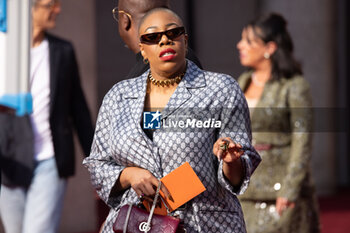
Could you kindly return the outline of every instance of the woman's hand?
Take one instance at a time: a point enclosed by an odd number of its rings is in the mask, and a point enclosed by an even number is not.
[[[235,143],[231,138],[225,137],[227,138],[220,138],[214,143],[213,150],[214,155],[218,157],[218,159],[223,160],[223,172],[225,176],[230,182],[234,186],[239,187],[242,181],[244,175],[243,172],[243,166],[240,157],[243,153],[241,144]]]
[[[284,210],[286,210],[288,208],[294,208],[295,204],[296,203],[288,201],[288,199],[283,197],[278,197],[276,201],[276,209],[277,213],[281,216]]]
[[[242,148],[243,147],[239,144],[234,142],[231,138],[227,137],[225,138],[219,138],[214,144],[213,149],[213,153],[219,158],[217,159],[221,159],[226,163],[232,163],[238,160],[243,153]]]
[[[137,167],[128,167],[123,170],[123,171],[121,175],[120,180],[125,182],[124,185],[127,186],[131,186],[134,190],[138,196],[143,198],[150,202],[153,201],[153,197],[155,196],[156,190],[159,184],[159,180],[149,171],[145,169]],[[162,185],[161,190],[167,198],[172,199],[171,195],[170,194],[164,185]]]

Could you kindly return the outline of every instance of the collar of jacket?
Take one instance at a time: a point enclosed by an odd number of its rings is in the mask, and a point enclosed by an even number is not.
[[[166,118],[178,109],[184,106],[186,102],[190,100],[192,95],[191,89],[195,89],[202,88],[206,86],[205,76],[203,71],[196,66],[193,62],[187,60],[187,68],[186,73],[182,80],[169,100],[169,101],[165,107],[161,112],[162,116],[162,120]],[[122,97],[126,99],[135,99],[134,105],[132,108],[132,113],[135,119],[136,123],[141,122],[141,117],[144,110],[144,103],[146,92],[148,70],[143,74],[135,79],[127,80],[128,84],[123,92]]]
[[[185,75],[180,83],[178,87],[181,89],[182,88],[191,89],[202,88],[206,86],[205,76],[204,75],[204,71],[197,67],[192,61],[188,60],[187,61],[187,69]],[[149,72],[149,68],[145,73],[138,77],[133,79],[129,80],[129,84],[122,96],[127,99],[130,98],[134,99],[141,98],[139,97],[144,98],[144,96],[146,92],[147,80],[147,76]]]

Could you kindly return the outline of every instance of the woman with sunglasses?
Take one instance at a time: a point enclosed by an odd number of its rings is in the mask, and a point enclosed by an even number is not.
[[[140,197],[147,200],[152,200],[160,179],[184,163],[189,163],[207,190],[197,196],[172,213],[180,218],[187,232],[246,232],[241,208],[236,195],[242,193],[247,187],[251,175],[260,161],[260,157],[251,145],[250,139],[251,135],[248,109],[243,94],[235,80],[228,75],[203,71],[190,61],[185,59],[187,44],[187,36],[181,19],[171,10],[163,8],[156,8],[147,13],[141,21],[139,28],[141,54],[146,62],[150,63],[150,69],[137,78],[122,81],[114,86],[105,97],[99,113],[91,155],[83,161],[91,174],[92,181],[102,199],[110,206],[111,210],[103,228],[103,232],[112,232],[112,226],[118,214],[119,208],[127,203],[136,203]],[[171,200],[171,195],[163,185],[160,190]],[[151,112],[151,118],[145,117]]]
[[[143,62],[142,56],[140,52],[139,43],[138,27],[141,19],[145,14],[152,9],[161,7],[166,8],[170,8],[170,0],[118,0],[118,7],[115,7],[112,11],[114,19],[117,21],[119,34],[125,45],[128,48],[135,54],[135,64],[124,79],[128,79],[138,77],[149,69],[149,64]],[[188,51],[185,57],[195,63],[198,67],[202,69],[201,63],[191,48],[188,47]]]
[[[251,112],[251,116],[253,135],[253,145],[262,157],[262,163],[252,177],[249,188],[245,194],[240,197],[248,231],[252,233],[279,232],[319,233],[319,224],[315,191],[311,176],[310,162],[311,158],[311,96],[309,84],[302,76],[302,71],[299,64],[295,60],[293,56],[293,44],[286,27],[286,21],[282,16],[272,13],[261,17],[246,25],[243,30],[241,39],[237,45],[239,51],[241,64],[250,69],[239,77],[239,83],[246,96]]]

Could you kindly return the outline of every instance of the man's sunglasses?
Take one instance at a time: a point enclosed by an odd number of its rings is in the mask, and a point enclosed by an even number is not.
[[[176,28],[170,29],[162,32],[158,32],[146,34],[141,35],[140,38],[140,42],[143,43],[154,44],[158,44],[160,41],[163,35],[166,35],[168,39],[173,40],[185,33],[185,28],[183,27],[178,27]]]

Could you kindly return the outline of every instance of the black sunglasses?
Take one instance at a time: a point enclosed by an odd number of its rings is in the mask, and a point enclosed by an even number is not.
[[[170,29],[162,32],[158,32],[146,34],[140,36],[140,42],[143,43],[154,44],[158,44],[160,41],[163,35],[166,35],[168,39],[173,40],[185,33],[185,28],[183,27],[175,27],[177,28]]]

